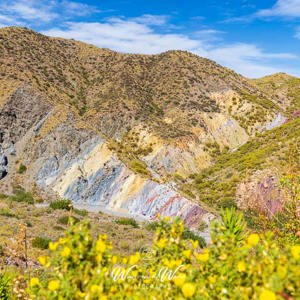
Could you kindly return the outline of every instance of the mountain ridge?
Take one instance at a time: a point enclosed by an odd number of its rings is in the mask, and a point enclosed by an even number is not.
[[[158,153],[156,158],[138,155],[138,159],[146,160],[147,164],[156,164],[155,171],[163,175],[179,172],[184,175],[187,164],[196,166],[188,172],[201,169],[201,165],[195,158],[195,153],[189,149],[174,144],[181,138],[190,140],[197,153],[203,156],[203,160],[212,160],[210,152],[205,150],[205,142],[220,148],[236,148],[268,123],[275,119],[280,110],[275,104],[246,79],[230,70],[211,61],[183,51],[170,51],[156,55],[122,54],[75,41],[47,37],[30,30],[14,27],[0,30],[3,59],[2,63],[2,85],[15,87],[16,83],[28,84],[56,103],[68,106],[108,138],[115,140],[121,144],[130,144],[123,140],[128,134],[134,141],[129,146],[129,151],[118,149],[122,158],[129,161],[128,152],[147,153],[152,148]],[[171,159],[173,164],[169,169],[165,165],[159,165],[158,161],[165,155],[161,149],[171,143],[172,152],[183,151],[187,154],[181,164],[186,165],[178,169],[175,164],[178,155]],[[232,124],[240,137],[236,140],[224,124]],[[216,129],[211,118],[221,126],[222,134],[214,135]],[[135,144],[142,145],[142,149],[132,149]],[[149,141],[142,140],[145,135],[150,136]],[[152,140],[157,144],[153,147]]]

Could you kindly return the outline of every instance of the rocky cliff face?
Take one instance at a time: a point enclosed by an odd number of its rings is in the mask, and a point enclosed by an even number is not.
[[[197,228],[199,222],[211,219],[213,215],[198,205],[193,203],[179,194],[171,183],[161,184],[131,171],[108,147],[106,140],[95,131],[83,126],[72,112],[65,111],[61,113],[42,96],[33,92],[30,88],[25,86],[18,89],[9,98],[0,110],[3,153],[1,157],[1,166],[7,170],[7,175],[1,180],[0,193],[11,192],[11,187],[20,185],[46,198],[53,198],[57,197],[71,199],[75,204],[84,205],[90,208],[148,219],[156,219],[158,215],[179,216],[191,227]],[[26,174],[18,174],[17,170],[20,163],[27,167]],[[14,144],[15,152],[11,152],[11,143]]]
[[[257,171],[249,178],[238,186],[237,193],[237,204],[240,209],[245,210],[252,210],[257,211],[263,213],[269,217],[271,217],[282,210],[284,206],[285,197],[280,184],[279,179],[275,172],[271,170],[265,170],[261,171]]]

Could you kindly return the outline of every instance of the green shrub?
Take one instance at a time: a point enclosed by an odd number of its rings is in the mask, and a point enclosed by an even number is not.
[[[70,210],[72,206],[72,202],[69,200],[64,199],[60,200],[57,200],[50,203],[50,208],[54,209],[55,210]]]
[[[207,229],[208,225],[206,222],[202,221],[202,223],[201,221],[198,227],[199,232],[200,231],[205,231],[203,230]]]
[[[25,165],[21,164],[19,167],[18,171],[16,171],[20,174],[22,174],[26,172],[27,168]]]
[[[130,166],[133,171],[137,173],[139,173],[145,175],[150,175],[150,173],[145,163],[139,160],[134,160],[130,162]]]
[[[71,219],[73,221],[73,223],[77,223],[79,220],[78,218],[74,217],[70,216],[72,217],[67,216],[69,215],[65,215],[63,216],[58,219],[58,223],[62,225],[67,225],[71,223]],[[71,218],[70,223],[69,221],[70,217]]]
[[[0,274],[0,299],[2,300],[6,300],[10,299],[9,294],[9,279],[6,275],[2,274]]]
[[[120,218],[115,221],[118,224],[125,225],[129,225],[135,228],[138,228],[139,226],[135,219],[131,218]]]
[[[88,211],[83,209],[84,210],[78,209],[74,209],[74,213],[75,213],[80,216],[84,217],[88,215]]]
[[[44,250],[44,249],[48,249],[48,246],[51,241],[52,240],[46,237],[42,237],[38,236],[39,237],[35,237],[32,241],[32,245],[34,248],[38,248]]]
[[[0,193],[0,199],[6,199],[8,196],[5,194]]]
[[[207,245],[206,244],[205,240],[201,237],[195,234],[194,232],[187,228],[184,228],[183,235],[183,239],[185,240],[189,240],[198,241],[200,247],[203,248]]]
[[[30,204],[34,204],[34,198],[32,194],[32,193],[24,191],[25,190],[18,190],[15,194],[15,195],[9,197],[10,200],[13,201],[20,202],[24,202]]]
[[[8,217],[9,218],[13,218],[11,217],[15,218],[17,218],[19,217],[10,211],[6,209],[2,208],[0,208],[0,216]]]
[[[147,226],[145,226],[147,230],[155,231],[158,227],[159,225],[160,224],[156,221],[152,221],[154,222],[150,222],[145,225]]]

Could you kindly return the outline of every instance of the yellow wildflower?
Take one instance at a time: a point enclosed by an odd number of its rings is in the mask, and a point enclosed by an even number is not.
[[[282,279],[286,276],[287,272],[287,271],[286,267],[282,266],[278,266],[277,269],[278,274],[281,279]]]
[[[35,277],[31,278],[30,281],[29,286],[32,287],[39,285],[39,279]]]
[[[165,222],[169,222],[170,221],[170,217],[169,216],[165,216],[164,219]]]
[[[258,234],[250,234],[248,238],[247,239],[247,244],[250,246],[254,246],[258,244],[259,240],[260,239]]]
[[[173,278],[173,281],[175,285],[180,287],[181,286],[183,285],[186,279],[186,275],[182,273],[180,274],[179,274]]]
[[[195,288],[194,284],[190,283],[184,283],[181,289],[183,294],[186,298],[189,298],[193,296],[195,292],[196,288]]]
[[[237,263],[237,268],[238,272],[242,272],[246,271],[246,265],[244,261],[241,261]]]
[[[67,241],[67,239],[63,237],[61,237],[60,239],[59,237],[58,243],[61,244],[65,244]]]
[[[260,295],[259,300],[276,300],[276,296],[275,293],[269,290],[265,289],[265,291],[264,289]]]
[[[140,255],[138,252],[135,254],[130,256],[129,260],[129,264],[131,265],[135,265],[140,259]]]
[[[198,248],[199,244],[198,240],[193,241],[192,239],[191,242],[193,249],[194,249]]]
[[[39,262],[42,266],[45,266],[47,263],[48,257],[46,256],[42,256],[38,258]]]
[[[71,251],[69,247],[64,247],[62,251],[61,250],[61,255],[64,257],[68,257],[70,255]]]
[[[300,247],[299,245],[295,245],[291,247],[291,252],[293,257],[297,260],[300,256]]]
[[[202,252],[204,253],[197,254],[196,257],[199,261],[204,262],[208,261],[209,259],[209,251],[210,250],[206,249]]]
[[[102,254],[98,254],[97,256],[96,254],[96,259],[97,263],[101,263],[103,256],[102,258]]]
[[[51,251],[55,251],[57,249],[58,243],[52,242],[49,243],[49,248]]]
[[[158,247],[159,248],[164,248],[166,244],[168,239],[166,238],[162,238],[158,240],[156,244]]]
[[[209,276],[208,279],[210,284],[214,284],[216,281],[216,277],[214,276]]]
[[[90,290],[92,294],[96,294],[100,292],[101,292],[101,288],[97,285],[92,285]]]
[[[77,290],[75,295],[76,299],[84,298],[86,295],[85,293],[79,290]]]
[[[59,289],[60,284],[58,280],[51,280],[48,285],[48,289],[51,291],[55,291],[55,290]]]
[[[183,254],[186,258],[190,258],[191,256],[191,250],[189,249],[187,250],[185,250],[182,252]]]
[[[105,252],[106,248],[106,246],[105,242],[101,241],[103,240],[98,240],[96,244],[96,250],[101,253]]]
[[[222,253],[219,258],[221,259],[219,260],[226,260],[227,258],[227,254],[226,253]]]

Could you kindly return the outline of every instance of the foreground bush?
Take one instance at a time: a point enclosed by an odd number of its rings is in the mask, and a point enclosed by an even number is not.
[[[3,300],[8,300],[9,298],[9,282],[8,278],[4,275],[0,273],[0,299]]]
[[[245,232],[245,224],[241,216],[227,210],[223,215],[223,221],[212,225],[212,243],[208,248],[200,249],[198,241],[183,240],[184,226],[182,221],[176,220],[171,224],[168,219],[161,220],[158,225],[152,247],[146,251],[126,257],[119,257],[112,254],[112,246],[105,235],[99,236],[97,240],[93,239],[89,231],[89,227],[87,223],[82,222],[72,226],[66,236],[55,243],[50,243],[49,247],[52,252],[51,257],[40,257],[39,261],[44,267],[48,275],[40,279],[36,277],[31,278],[28,285],[28,292],[33,299],[182,299],[257,299],[262,300],[285,299],[300,299],[300,245],[287,245],[283,248],[279,247],[271,234],[260,236],[254,233],[250,234]]]

